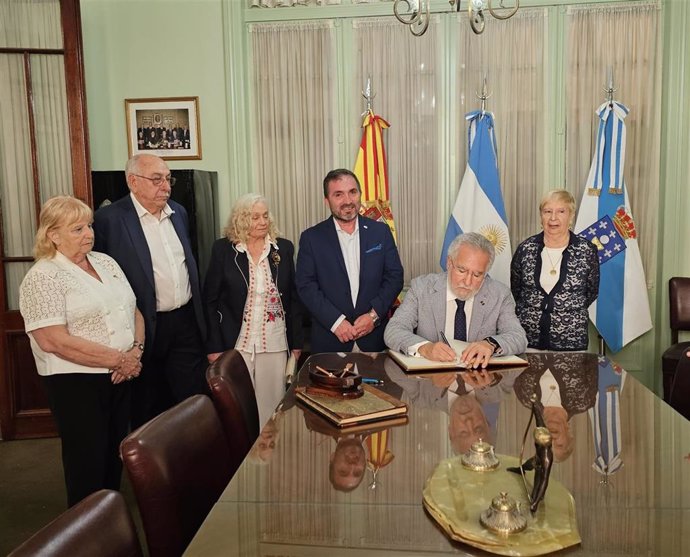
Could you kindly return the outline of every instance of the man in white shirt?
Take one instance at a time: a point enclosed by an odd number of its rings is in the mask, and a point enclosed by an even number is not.
[[[299,296],[312,315],[311,352],[337,352],[357,350],[375,352],[384,350],[383,328],[389,310],[403,286],[403,270],[393,237],[387,225],[359,215],[361,204],[361,189],[357,177],[350,170],[338,169],[329,172],[323,182],[325,203],[329,206],[332,216],[303,232],[300,239],[296,268],[296,284]]]
[[[130,194],[96,212],[94,221],[95,241],[94,249],[108,254],[116,260],[123,270],[137,297],[137,305],[145,319],[146,340],[142,361],[143,367],[140,377],[132,383],[132,428],[137,427],[173,405],[194,394],[206,392],[203,340],[205,330],[197,265],[192,252],[187,214],[182,206],[169,199],[175,181],[165,161],[154,155],[136,155],[127,162],[125,172]]]

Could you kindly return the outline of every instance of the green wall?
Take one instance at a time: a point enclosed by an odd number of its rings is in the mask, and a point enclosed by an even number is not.
[[[187,96],[199,96],[202,160],[168,162],[171,168],[187,168],[217,171],[219,178],[219,203],[221,208],[230,207],[228,121],[222,0],[82,0],[81,8],[92,170],[123,169],[128,155],[124,105],[124,99]]]
[[[222,223],[235,196],[250,190],[252,182],[249,143],[249,105],[247,95],[247,22],[273,19],[332,18],[389,14],[393,4],[353,4],[348,0],[342,0],[342,6],[322,6],[310,8],[246,9],[244,0],[81,0],[92,167],[96,170],[122,169],[127,155],[124,107],[124,98],[179,96],[200,96],[203,160],[171,162],[171,168],[195,168],[219,171],[218,213]],[[668,278],[678,275],[690,275],[690,252],[684,240],[690,236],[690,198],[688,194],[690,170],[690,44],[686,33],[690,25],[690,3],[686,0],[662,0],[663,20],[662,131],[661,190],[659,224],[659,266],[652,278],[657,286],[649,293],[655,328],[613,357],[647,385],[658,390],[660,385],[660,354],[669,342],[667,288]],[[561,141],[549,143],[545,175],[556,180],[563,173],[564,147]],[[555,25],[549,36],[550,51],[556,56],[564,48],[565,34]],[[566,5],[583,1],[533,0],[522,5],[552,5],[553,14],[563,14]],[[563,95],[563,75],[552,75],[549,89],[557,100]]]

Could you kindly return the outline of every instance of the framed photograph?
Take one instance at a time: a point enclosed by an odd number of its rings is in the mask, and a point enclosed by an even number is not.
[[[202,158],[199,118],[198,97],[171,97],[169,98],[125,99],[126,120],[128,143],[128,153],[130,157],[136,154],[154,154],[166,160],[198,160]]]

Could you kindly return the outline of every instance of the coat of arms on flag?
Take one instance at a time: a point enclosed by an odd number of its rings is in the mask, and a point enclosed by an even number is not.
[[[589,226],[580,233],[580,235],[590,241],[597,247],[599,260],[599,264],[601,265],[616,256],[622,253],[627,247],[626,241],[630,238],[636,239],[636,234],[635,225],[631,215],[627,212],[624,206],[619,206],[612,220],[608,214]]]

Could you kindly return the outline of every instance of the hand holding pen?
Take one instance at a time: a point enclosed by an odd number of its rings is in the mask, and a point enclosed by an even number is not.
[[[419,347],[417,352],[422,356],[432,361],[447,362],[457,361],[457,355],[450,345],[444,333],[441,330],[440,335],[443,342],[434,342],[436,343],[429,342]]]

